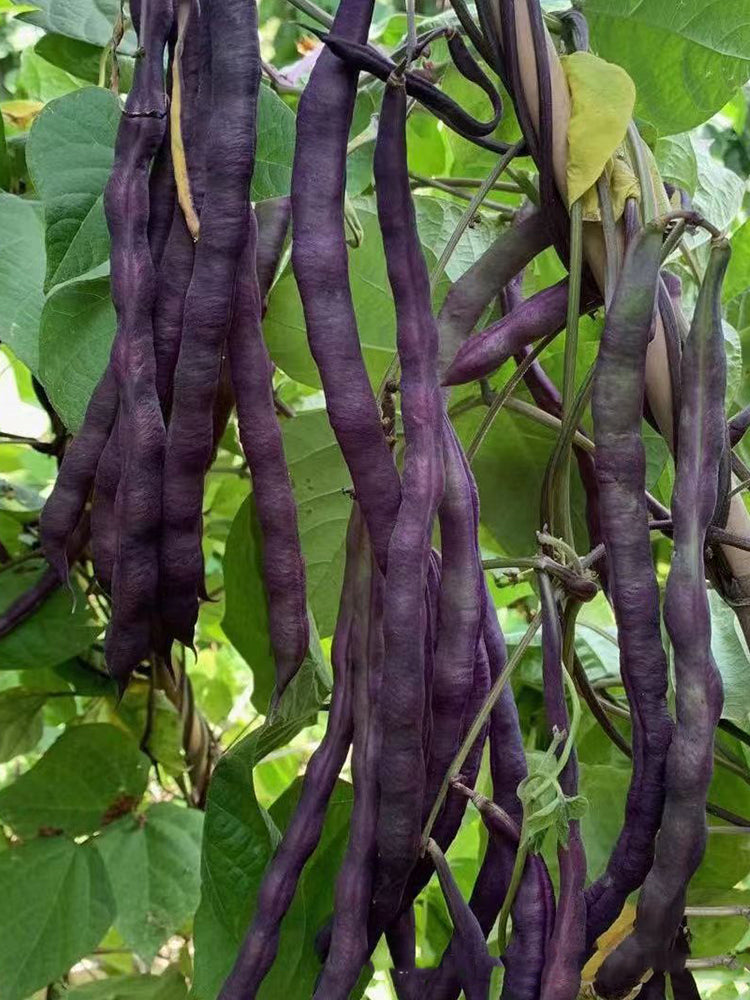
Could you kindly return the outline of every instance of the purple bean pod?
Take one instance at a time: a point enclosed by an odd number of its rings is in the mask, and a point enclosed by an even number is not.
[[[452,946],[452,960],[456,975],[467,1000],[488,1000],[492,973],[496,963],[488,954],[484,931],[475,914],[462,896],[445,856],[432,838],[427,845],[428,853],[436,869],[453,927]]]
[[[666,1000],[666,989],[665,974],[662,972],[654,972],[647,982],[643,984],[637,996],[639,1000]]]
[[[46,502],[40,517],[40,533],[42,546],[45,556],[62,581],[66,582],[68,578],[67,546],[83,513],[96,473],[97,464],[109,438],[118,411],[118,392],[113,372],[108,366],[93,393],[81,428],[67,448],[52,492]]]
[[[389,696],[381,700],[383,742],[380,769],[380,804],[377,827],[378,867],[373,904],[375,915],[389,914],[385,924],[398,912],[404,884],[419,853],[425,784],[425,766],[420,728],[413,720],[423,718],[425,702],[424,678],[425,590],[431,553],[431,535],[436,509],[444,489],[440,427],[442,404],[437,375],[437,326],[432,314],[429,278],[419,240],[407,169],[406,146],[406,92],[401,84],[387,86],[383,97],[374,162],[378,214],[396,312],[398,349],[401,366],[401,406],[405,440],[401,501],[388,548],[384,614],[385,658],[383,689]]]
[[[364,364],[348,278],[348,259],[343,216],[347,145],[356,94],[358,76],[327,49],[320,54],[299,103],[291,198],[293,227],[292,263],[303,306],[309,344],[322,380],[330,422],[350,472],[381,571],[385,570],[390,535],[399,509],[400,495],[399,477],[381,425],[380,415]],[[367,38],[374,0],[343,0],[337,11],[333,29],[340,36],[362,42]]]
[[[118,414],[111,433],[97,465],[91,508],[91,545],[93,566],[96,578],[105,593],[111,594],[113,572],[116,559],[118,542],[118,524],[115,515],[115,504],[121,473],[120,430],[120,418]]]
[[[633,768],[623,828],[603,874],[586,889],[588,951],[617,917],[629,893],[641,885],[651,865],[663,808],[666,758],[673,728],[666,704],[667,663],[661,639],[658,586],[652,560],[648,513],[645,497],[645,453],[641,433],[647,348],[658,282],[662,235],[660,229],[648,228],[639,233],[629,247],[602,336],[593,389],[592,406],[602,526],[609,570],[610,597],[618,627],[622,679],[631,709],[633,730]]]
[[[661,827],[653,863],[639,897],[634,930],[603,963],[596,978],[597,991],[605,998],[624,996],[649,968],[668,968],[669,953],[682,924],[688,883],[702,860],[707,838],[705,810],[707,792],[712,777],[714,736],[723,705],[722,681],[711,653],[711,632],[704,557],[706,534],[716,508],[719,465],[725,439],[724,399],[726,384],[726,363],[721,314],[721,287],[731,253],[727,240],[715,240],[681,362],[682,403],[676,477],[672,501],[674,551],[664,600],[664,619],[674,652],[677,723],[667,758],[665,800]]]
[[[276,667],[276,697],[280,697],[302,662],[307,651],[309,639],[304,562],[301,551],[297,523],[297,511],[285,457],[281,433],[275,411],[272,387],[272,367],[261,329],[261,298],[255,266],[257,228],[255,217],[251,211],[248,236],[234,290],[234,313],[228,339],[231,382],[236,400],[240,439],[251,473],[254,497],[263,539],[263,571],[268,603],[270,636]]]
[[[416,966],[416,920],[413,906],[409,906],[392,922],[386,930],[385,935],[392,961],[394,970],[405,971],[414,971]]]
[[[447,370],[459,349],[476,325],[485,310],[508,282],[551,243],[546,222],[542,213],[535,210],[523,218],[518,224],[503,231],[483,255],[451,286],[438,315],[438,325],[440,340],[439,367],[441,374]]]
[[[119,393],[118,442],[121,468],[114,508],[117,537],[111,574],[112,614],[104,646],[109,670],[122,689],[137,663],[147,657],[152,645],[153,616],[158,586],[158,543],[165,430],[155,385],[152,312],[157,290],[156,276],[148,240],[149,200],[149,168],[165,132],[167,109],[163,66],[164,52],[173,22],[173,7],[167,0],[151,0],[143,5],[142,16],[134,17],[142,52],[118,130],[113,169],[104,194],[104,207],[111,238],[111,288],[118,324],[110,362]]]
[[[443,384],[449,386],[464,384],[490,375],[506,361],[525,347],[564,328],[567,313],[568,284],[566,279],[524,300],[511,312],[466,341],[458,351],[443,378]]]
[[[351,745],[353,726],[354,674],[352,660],[352,625],[355,611],[353,597],[362,563],[368,559],[367,543],[359,510],[355,508],[350,519],[347,537],[347,557],[338,617],[332,650],[333,692],[325,736],[307,765],[299,801],[272,860],[266,868],[258,894],[253,919],[232,970],[220,991],[219,1000],[253,1000],[273,963],[278,949],[281,922],[292,902],[301,872],[318,843],[323,826],[327,805]]]
[[[733,449],[742,440],[750,425],[750,405],[731,418],[728,423],[730,442]]]
[[[231,323],[232,300],[239,260],[246,237],[249,214],[248,192],[254,164],[257,99],[261,73],[256,6],[241,0],[213,0],[208,9],[208,27],[211,43],[211,74],[212,104],[206,149],[206,168],[212,179],[201,206],[201,231],[186,299],[164,463],[164,491],[161,560],[161,606],[167,636],[192,645],[203,572],[202,541],[202,506],[204,477],[211,460],[213,412],[221,366],[222,349]]]
[[[586,858],[578,820],[568,822],[568,844],[558,844],[560,879],[559,897],[552,934],[548,944],[542,977],[541,1000],[577,1000],[586,950],[586,907],[584,897],[586,873]],[[570,729],[562,672],[565,668],[562,661],[562,629],[552,585],[546,574],[539,573],[543,636],[542,640],[544,697],[547,720],[552,732],[564,733]],[[564,796],[572,797],[578,794],[578,769],[574,747],[558,779]]]
[[[256,271],[264,313],[268,295],[280,260],[291,217],[291,202],[289,197],[279,197],[258,202],[255,207],[258,232],[256,254]]]
[[[149,204],[148,239],[154,266],[158,269],[171,227],[176,199],[176,189],[172,165],[170,127],[167,121],[164,137],[154,160],[149,179]]]

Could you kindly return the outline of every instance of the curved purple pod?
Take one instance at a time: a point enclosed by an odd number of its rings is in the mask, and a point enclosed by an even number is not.
[[[208,27],[211,43],[211,110],[206,149],[206,168],[212,178],[201,207],[201,234],[195,252],[192,276],[185,301],[181,342],[174,377],[174,387],[164,462],[164,484],[160,590],[161,610],[167,635],[191,646],[197,616],[203,569],[201,545],[204,476],[211,460],[213,447],[213,412],[221,366],[222,351],[231,320],[232,299],[239,258],[246,239],[249,214],[248,192],[254,164],[257,97],[261,74],[256,4],[242,0],[213,0],[208,9]]]
[[[269,629],[276,670],[276,698],[280,696],[301,665],[309,645],[309,632],[304,561],[301,550],[297,522],[297,510],[285,457],[282,438],[275,410],[272,387],[272,367],[261,329],[261,296],[255,268],[256,222],[251,212],[247,242],[240,263],[234,290],[233,317],[228,340],[231,383],[236,401],[240,439],[251,474],[255,503],[262,534],[263,573],[268,603]]]
[[[389,539],[400,505],[400,480],[381,423],[381,418],[362,356],[348,276],[348,258],[343,213],[348,135],[352,119],[358,76],[327,49],[320,53],[299,104],[291,196],[293,228],[292,263],[303,306],[309,344],[322,380],[329,419],[351,475],[357,499],[361,507],[381,570],[385,571]],[[363,43],[367,38],[374,0],[343,0],[337,12],[333,27],[338,35]]]
[[[567,279],[540,292],[519,304],[513,311],[466,341],[458,351],[443,378],[443,385],[450,386],[464,384],[490,375],[507,360],[526,346],[540,339],[563,329],[566,322],[568,291]]]
[[[707,595],[704,551],[706,534],[716,508],[719,466],[725,441],[724,401],[726,384],[726,358],[722,331],[721,287],[731,254],[729,242],[723,239],[714,242],[683,354],[681,377],[682,397],[676,477],[672,501],[674,551],[665,593],[664,618],[674,652],[677,724],[666,761],[666,794],[662,821],[654,859],[639,898],[634,930],[603,963],[596,978],[597,993],[608,999],[625,995],[650,967],[660,971],[669,967],[670,951],[682,923],[688,884],[703,856],[707,838],[705,805],[713,770],[714,735],[723,705],[722,681],[711,652],[711,621]]]
[[[592,406],[602,528],[609,569],[610,598],[618,625],[621,672],[633,720],[633,768],[623,827],[604,873],[586,889],[588,951],[618,915],[629,893],[640,886],[649,870],[662,814],[666,757],[674,728],[667,709],[667,663],[661,638],[659,592],[652,557],[645,492],[646,459],[641,433],[647,350],[657,288],[662,240],[662,231],[651,227],[638,234],[628,249],[620,279],[605,323],[594,380]]]

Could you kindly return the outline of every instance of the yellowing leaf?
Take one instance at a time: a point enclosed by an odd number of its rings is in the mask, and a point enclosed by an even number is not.
[[[597,941],[597,949],[585,966],[582,972],[582,979],[585,984],[593,981],[599,968],[606,957],[629,935],[633,928],[635,920],[635,907],[627,902],[618,917],[611,927],[600,936]]]
[[[625,136],[633,111],[636,95],[635,86],[626,71],[587,52],[576,52],[562,59],[571,95],[572,109],[568,130],[569,153],[567,170],[568,198],[570,204],[582,197],[586,191],[594,185]]]
[[[0,109],[3,118],[6,123],[23,130],[27,130],[35,118],[43,108],[43,103],[36,100],[23,100],[19,99],[2,102]]]
[[[619,148],[614,156],[607,162],[603,172],[610,189],[610,197],[615,221],[619,220],[624,211],[625,204],[628,198],[640,199],[640,186],[628,160]],[[591,186],[583,196],[583,217],[586,222],[601,222],[601,214],[596,186]]]

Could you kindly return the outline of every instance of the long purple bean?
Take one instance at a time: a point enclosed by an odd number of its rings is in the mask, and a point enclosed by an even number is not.
[[[252,921],[232,970],[221,990],[218,1000],[253,1000],[277,953],[281,922],[292,901],[302,869],[317,845],[322,829],[327,805],[350,747],[353,728],[354,681],[351,654],[355,583],[363,559],[367,559],[367,543],[362,529],[360,511],[355,509],[351,517],[347,537],[347,558],[338,617],[332,650],[333,692],[325,736],[308,763],[298,804],[272,860],[266,869],[257,897]]]
[[[299,541],[296,506],[285,458],[281,433],[275,411],[272,387],[272,367],[261,329],[261,297],[255,265],[257,224],[251,211],[247,242],[240,263],[234,291],[234,313],[228,339],[231,380],[237,407],[240,438],[251,473],[255,503],[262,532],[263,572],[268,601],[270,638],[276,666],[276,697],[280,697],[302,662],[308,647],[309,637],[304,564]]]
[[[368,957],[367,921],[376,861],[375,831],[378,805],[378,770],[381,742],[380,720],[377,708],[382,676],[384,651],[383,624],[384,581],[369,551],[359,574],[357,600],[361,611],[353,622],[352,635],[354,682],[354,729],[352,766],[354,798],[347,849],[336,882],[334,915],[327,958],[314,995],[317,1000],[347,1000]]]
[[[687,886],[703,856],[707,838],[705,811],[706,796],[712,775],[714,735],[723,704],[722,682],[711,652],[710,614],[706,590],[704,551],[706,534],[716,507],[719,464],[725,441],[724,401],[726,382],[726,367],[721,318],[721,287],[732,250],[723,238],[714,243],[682,359],[682,401],[676,478],[672,501],[674,551],[665,594],[664,617],[674,652],[677,724],[667,758],[664,812],[653,864],[640,894],[633,933],[603,962],[596,981],[599,994],[610,998],[626,994],[649,967],[659,970],[667,967],[669,952],[682,923]]]
[[[112,576],[112,614],[105,643],[108,668],[121,686],[152,647],[154,609],[158,586],[158,540],[165,429],[156,391],[152,315],[157,290],[155,270],[148,241],[149,197],[149,167],[164,134],[166,122],[166,99],[163,65],[164,52],[173,21],[173,5],[165,0],[147,0],[135,22],[143,55],[137,63],[134,78],[117,134],[114,166],[104,194],[104,206],[111,238],[111,288],[118,324],[110,361],[119,392],[118,440],[122,466],[115,501],[117,540]]]
[[[246,239],[249,214],[248,191],[254,165],[257,98],[261,72],[255,3],[238,0],[213,0],[207,9],[211,47],[212,108],[208,133],[206,164],[211,180],[201,207],[201,234],[195,253],[193,272],[185,302],[182,336],[174,380],[174,389],[164,464],[164,490],[161,559],[161,608],[167,634],[188,645],[192,644],[203,571],[201,546],[203,481],[212,455],[212,415],[221,366],[222,350],[231,319],[232,297],[240,254]]]
[[[438,315],[440,342],[439,360],[441,373],[445,372],[459,349],[476,325],[485,310],[508,282],[549,245],[550,239],[546,222],[541,212],[533,211],[524,217],[518,224],[503,231],[479,259],[451,286]]]
[[[548,944],[542,977],[541,1000],[577,1000],[586,950],[586,909],[584,895],[586,872],[586,858],[578,820],[568,823],[568,843],[557,845],[560,874],[560,890],[552,934]],[[551,583],[545,573],[539,573],[543,631],[542,636],[544,696],[547,720],[552,732],[568,732],[569,723],[562,672],[565,668],[562,661],[562,633],[557,606]],[[578,770],[574,747],[558,778],[564,796],[572,797],[578,794]]]
[[[540,292],[519,304],[514,310],[468,340],[461,346],[443,378],[443,385],[460,385],[491,375],[497,368],[527,345],[560,330],[565,326],[567,309],[568,286],[567,279]]]
[[[400,502],[399,477],[381,425],[380,416],[363,360],[348,278],[348,260],[343,213],[347,141],[353,113],[358,75],[326,49],[318,58],[300,101],[297,118],[297,139],[292,180],[292,264],[302,300],[310,348],[321,375],[330,422],[350,472],[381,570],[386,566],[388,545]],[[333,23],[336,34],[360,42],[366,41],[374,0],[342,0]]]
[[[373,903],[375,913],[396,915],[408,873],[419,855],[425,773],[421,731],[414,724],[424,713],[424,639],[426,620],[424,603],[433,519],[444,487],[440,428],[442,405],[437,376],[437,326],[432,314],[429,279],[418,236],[407,168],[406,147],[406,92],[401,84],[387,85],[382,104],[374,162],[378,214],[396,311],[398,352],[401,365],[401,399],[405,441],[401,502],[388,549],[384,614],[385,658],[383,689],[389,696],[381,700],[383,743],[380,767],[380,805],[377,824],[378,870]]]
[[[279,263],[291,216],[291,202],[289,197],[280,197],[257,202],[255,209],[258,231],[256,255],[256,272],[264,311],[267,298]]]
[[[730,419],[728,423],[731,447],[735,447],[742,439],[750,426],[750,406],[748,406]]]
[[[656,295],[662,239],[661,231],[650,227],[637,236],[629,248],[604,328],[594,381],[592,404],[602,526],[609,571],[610,596],[618,627],[621,672],[633,719],[633,768],[623,828],[604,872],[586,891],[588,950],[615,919],[628,895],[642,883],[650,867],[662,814],[666,757],[673,729],[666,703],[667,663],[661,639],[658,586],[652,560],[645,491],[645,452],[641,434],[647,346]]]

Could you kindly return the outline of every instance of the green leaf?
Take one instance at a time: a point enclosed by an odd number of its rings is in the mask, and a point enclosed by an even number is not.
[[[723,287],[723,300],[727,302],[748,291],[748,276],[750,272],[750,220],[748,220],[733,234],[731,240],[732,254]]]
[[[7,191],[10,189],[11,179],[10,162],[6,139],[4,121],[0,113],[0,189]]]
[[[80,81],[86,81],[92,84],[98,84],[102,54],[102,47],[58,34],[45,34],[36,44],[33,51],[45,60]],[[127,92],[131,87],[134,62],[133,58],[126,55],[120,50],[118,54],[118,62],[120,73],[120,87],[122,92]]]
[[[68,429],[75,433],[81,426],[89,400],[107,364],[116,327],[116,318],[110,295],[110,283],[107,277],[78,281],[57,289],[47,298],[42,312],[39,342],[39,376],[53,405]]]
[[[85,82],[72,74],[47,61],[33,49],[29,48],[22,51],[20,68],[16,81],[16,96],[39,100],[45,103],[86,86]]]
[[[107,46],[112,38],[114,25],[120,11],[118,0],[84,0],[74,5],[66,0],[36,0],[37,12],[25,18],[49,32],[88,42],[99,47]],[[136,52],[136,39],[132,29],[128,29],[118,49],[131,55]]]
[[[41,738],[43,729],[42,710],[46,700],[46,694],[20,687],[16,687],[0,692],[0,763],[8,761],[19,755],[34,749]]]
[[[722,677],[724,689],[724,704],[722,716],[745,729],[750,728],[750,657],[744,637],[739,627],[734,610],[726,604],[716,592],[712,590],[708,592],[711,615],[711,643],[713,655]]]
[[[74,836],[94,832],[137,804],[146,788],[149,761],[129,736],[115,726],[94,723],[68,728],[30,770],[0,790],[0,817],[22,837],[33,836],[44,828],[59,831]]]
[[[141,748],[164,768],[169,775],[180,776],[186,768],[183,746],[183,721],[180,713],[162,690],[151,691],[150,681],[143,679],[133,678],[117,706],[117,716],[128,728],[136,740],[140,741],[147,728],[149,732],[147,744]]]
[[[26,670],[54,666],[87,649],[102,630],[93,617],[88,603],[78,587],[74,584],[75,606],[69,590],[61,587],[54,592],[30,615],[0,640],[0,669]],[[20,597],[36,584],[45,571],[22,565],[17,570],[0,573],[0,610],[5,611]]]
[[[584,0],[582,7],[589,23],[593,50],[605,59],[622,65],[634,80],[637,90],[636,115],[650,124],[662,136],[690,130],[708,119],[725,104],[750,75],[750,25],[744,5],[728,0],[683,0],[678,4],[665,3],[661,0]]]
[[[308,599],[321,636],[333,634],[337,612],[345,559],[345,536],[352,505],[351,498],[343,492],[351,486],[351,480],[324,410],[302,412],[282,425],[284,445],[297,507],[301,545],[306,564]]]
[[[127,816],[113,824],[96,841],[109,877],[117,907],[115,926],[127,947],[137,952],[144,961],[149,963],[165,940],[193,915],[198,904],[200,889],[199,869],[203,813],[170,803],[157,803],[138,816]]]
[[[251,188],[251,196],[254,201],[289,195],[296,134],[295,115],[291,110],[269,86],[262,86],[259,93],[256,159]]]
[[[103,208],[103,193],[113,162],[115,136],[120,117],[120,104],[115,95],[101,88],[87,87],[50,102],[36,120],[30,134],[27,149],[27,159],[33,182],[45,206],[47,261],[45,289],[81,276],[107,260],[109,253],[109,238]]]
[[[569,151],[567,167],[568,201],[570,205],[583,196],[596,182],[603,172],[606,165],[624,139],[632,116],[635,99],[635,88],[628,74],[615,64],[599,58],[588,52],[580,51],[563,58],[562,62],[571,96],[571,115],[568,127],[568,143]],[[606,93],[606,102],[601,96]]]
[[[187,1000],[187,986],[183,977],[177,969],[170,966],[160,975],[149,974],[124,976],[110,976],[69,989],[65,993],[66,1000]]]
[[[224,579],[226,595],[226,608],[222,626],[225,634],[253,670],[253,703],[260,713],[267,710],[275,685],[275,665],[270,642],[267,602],[262,569],[262,539],[252,494],[240,508],[235,518],[227,540],[224,562]],[[311,648],[293,683],[298,686],[307,678],[307,683],[317,684],[317,676],[324,672],[322,655],[313,622],[311,621]]]
[[[108,880],[99,854],[92,843],[78,845],[65,837],[42,838],[0,853],[0,977],[4,1000],[22,1000],[66,973],[75,962],[95,949],[109,927],[114,915],[114,904]]]
[[[418,231],[423,244],[438,259],[456,228],[463,213],[463,208],[455,203],[436,197],[416,197],[415,201]],[[445,274],[454,283],[489,247],[502,231],[490,212],[479,215],[474,223],[466,228],[447,264]]]
[[[710,140],[702,140],[691,137],[698,169],[698,180],[693,201],[694,208],[706,217],[719,229],[726,229],[735,218],[742,206],[745,189],[745,182],[710,153]],[[702,230],[687,237],[688,246],[694,247],[711,239],[709,234]]]
[[[698,163],[690,134],[679,134],[659,139],[655,149],[655,156],[661,174],[664,180],[684,190],[693,198],[698,184]]]
[[[45,263],[44,230],[37,204],[0,191],[0,340],[9,346],[17,358],[35,372],[38,367],[38,341],[39,325],[44,299],[43,286]]]

